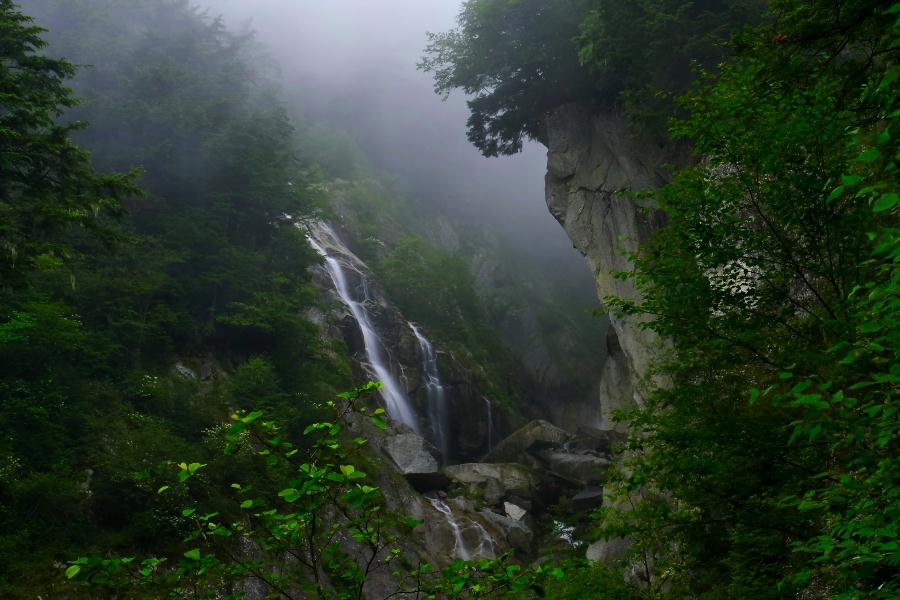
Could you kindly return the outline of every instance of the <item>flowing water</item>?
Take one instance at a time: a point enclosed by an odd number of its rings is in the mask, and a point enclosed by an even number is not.
[[[463,539],[460,525],[456,520],[449,506],[441,500],[437,498],[428,498],[433,507],[443,515],[453,531],[455,542],[453,553],[455,557],[466,561],[471,560],[471,556],[467,550]]]
[[[321,223],[307,237],[310,244],[325,260],[325,267],[331,278],[338,295],[351,312],[362,333],[367,359],[375,378],[383,384],[381,394],[385,402],[387,414],[393,419],[404,423],[419,433],[418,421],[409,399],[390,368],[382,342],[373,325],[366,304],[370,299],[365,275],[345,260],[341,260],[329,253],[323,243],[343,249],[344,247],[337,235],[327,224]],[[358,289],[351,291],[346,272],[351,269],[358,275],[362,283]],[[316,239],[317,235],[328,239]]]
[[[433,507],[442,514],[454,533],[454,546],[453,553],[456,558],[469,561],[473,558],[495,558],[497,548],[494,540],[482,525],[476,521],[468,518],[468,524],[464,527],[475,531],[478,536],[478,545],[473,552],[469,551],[463,538],[463,526],[455,517],[450,507],[444,502],[438,498],[427,498]]]
[[[446,461],[449,455],[449,444],[447,432],[449,421],[446,399],[446,393],[441,381],[438,369],[436,352],[428,339],[424,337],[416,326],[410,321],[409,325],[419,343],[423,361],[423,375],[428,415],[428,427],[431,441],[440,451]]]

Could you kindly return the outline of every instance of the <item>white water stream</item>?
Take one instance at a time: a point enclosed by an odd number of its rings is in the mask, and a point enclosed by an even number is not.
[[[474,557],[491,558],[496,555],[496,543],[480,523],[469,519],[469,526],[479,535],[479,543],[473,553],[467,549],[462,533],[462,527],[455,517],[450,507],[444,502],[438,498],[427,498],[433,507],[444,516],[454,535],[454,546],[453,553],[456,558],[468,561]]]
[[[430,502],[435,509],[444,515],[445,519],[450,526],[454,534],[455,544],[453,550],[455,557],[466,561],[471,560],[471,556],[467,550],[463,539],[461,529],[448,505],[438,498],[429,498]]]
[[[327,224],[321,223],[307,237],[310,244],[325,260],[325,266],[334,284],[337,294],[350,310],[362,333],[366,355],[374,376],[383,384],[381,394],[385,402],[387,412],[390,417],[411,427],[414,431],[419,432],[418,421],[409,399],[391,370],[384,351],[382,342],[372,324],[366,304],[370,300],[365,275],[349,263],[329,254],[322,242],[316,239],[316,234],[328,237],[327,244],[342,249],[346,248],[335,233]],[[358,274],[362,282],[361,289],[355,291],[361,296],[358,300],[351,291],[345,271],[348,268]]]
[[[423,374],[427,405],[429,429],[431,441],[440,451],[446,461],[449,455],[449,445],[446,429],[449,422],[446,400],[446,393],[441,381],[437,364],[437,355],[432,345],[412,322],[408,324],[418,340],[423,360]]]

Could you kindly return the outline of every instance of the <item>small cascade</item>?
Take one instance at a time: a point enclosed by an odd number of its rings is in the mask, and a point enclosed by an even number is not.
[[[381,393],[386,405],[386,411],[391,418],[409,426],[418,433],[419,428],[416,416],[409,399],[391,370],[384,351],[382,342],[372,324],[366,304],[370,299],[366,278],[358,269],[328,253],[323,244],[310,233],[307,237],[309,243],[325,260],[325,267],[331,278],[339,297],[350,310],[362,333],[366,355],[374,375],[383,385]],[[328,242],[340,248],[344,248],[336,234],[327,224],[321,223],[316,228],[316,232],[329,238]],[[361,289],[356,290],[359,300],[351,292],[345,272],[348,268],[360,275]]]
[[[433,507],[443,515],[453,532],[455,541],[453,552],[456,559],[469,560],[476,558],[492,558],[496,556],[497,546],[495,541],[483,526],[475,520],[468,519],[467,529],[475,531],[478,537],[478,544],[474,551],[470,552],[467,548],[463,536],[463,526],[458,522],[449,506],[438,498],[427,498]]]
[[[476,556],[484,558],[494,558],[497,554],[497,544],[493,538],[481,524],[473,520],[471,522],[472,526],[479,535],[479,544],[475,551]]]
[[[464,542],[462,538],[462,532],[460,527],[453,515],[452,511],[448,505],[438,498],[429,498],[429,501],[436,510],[443,514],[447,522],[450,526],[454,534],[455,542],[453,553],[455,557],[466,561],[471,560],[471,556],[467,550]]]
[[[438,369],[436,352],[428,339],[424,337],[414,324],[410,321],[409,325],[419,343],[423,361],[423,373],[428,415],[428,425],[430,440],[440,451],[446,462],[449,455],[449,444],[447,430],[449,423],[446,400],[446,393],[441,381]]]

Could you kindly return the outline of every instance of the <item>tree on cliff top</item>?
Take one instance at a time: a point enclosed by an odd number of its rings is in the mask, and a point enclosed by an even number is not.
[[[549,3],[539,0],[470,0],[463,5],[456,30],[432,35],[420,68],[434,74],[436,92],[446,95],[456,88],[472,97],[468,103],[471,113],[468,123],[468,138],[486,157],[520,152],[524,138],[541,141],[544,114],[573,100],[593,106],[613,106],[629,95],[640,99],[631,105],[634,112],[645,112],[650,105],[658,112],[672,107],[667,102],[661,110],[655,98],[658,91],[673,92],[682,91],[691,80],[693,62],[710,69],[723,57],[724,44],[735,29],[761,12],[759,0],[687,2],[683,0],[632,1],[560,0]]]
[[[435,75],[435,91],[445,95],[458,88],[473,97],[468,103],[471,113],[468,123],[468,139],[487,156],[518,153],[522,148],[523,138],[540,139],[541,114],[560,104],[592,95],[589,71],[580,64],[572,39],[578,35],[580,24],[588,8],[587,0],[560,0],[550,3],[540,0],[471,0],[465,3],[458,18],[459,28],[442,34],[429,34],[430,42],[420,68]]]

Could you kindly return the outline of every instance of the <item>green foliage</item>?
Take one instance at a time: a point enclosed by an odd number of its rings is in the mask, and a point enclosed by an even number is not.
[[[646,326],[672,342],[671,351],[657,369],[668,385],[652,392],[645,406],[629,416],[634,458],[620,477],[617,498],[600,513],[602,534],[632,538],[631,560],[646,566],[643,585],[662,596],[786,598],[800,594],[831,598],[890,598],[898,593],[896,541],[900,491],[897,475],[897,279],[896,11],[874,2],[771,2],[772,23],[738,37],[738,54],[683,99],[690,116],[676,126],[676,134],[696,140],[699,164],[683,171],[656,196],[670,223],[640,248],[632,276],[644,298],[638,302],[609,299],[621,312],[649,316]]]
[[[396,582],[386,596],[406,594],[430,598],[519,598],[543,595],[547,586],[565,578],[562,568],[542,566],[527,570],[504,559],[468,563],[460,560],[439,571],[427,564],[413,562],[402,537],[422,522],[388,514],[381,491],[371,485],[367,474],[351,463],[361,459],[367,440],[346,435],[349,422],[369,414],[362,397],[380,386],[370,383],[329,403],[334,419],[305,427],[303,449],[288,441],[281,430],[260,411],[236,413],[226,435],[225,453],[252,455],[256,483],[248,483],[246,470],[242,482],[230,483],[230,503],[214,511],[200,505],[193,498],[214,495],[203,475],[208,464],[184,462],[170,465],[177,481],[159,488],[157,495],[171,495],[178,489],[186,490],[178,519],[186,533],[183,545],[172,557],[138,560],[133,557],[83,557],[71,562],[65,571],[66,578],[95,593],[136,598],[184,597],[205,598],[239,598],[248,585],[257,585],[271,598],[366,598],[366,585],[375,572],[390,567]],[[369,415],[376,422],[380,408]]]
[[[722,1],[649,0],[637,2],[629,0],[568,0],[549,3],[536,0],[468,0],[459,15],[457,28],[442,34],[431,34],[420,69],[434,74],[436,92],[446,95],[457,88],[469,96],[468,138],[486,157],[520,152],[524,138],[546,142],[544,118],[549,111],[574,101],[592,108],[616,106],[624,102],[631,117],[661,121],[672,113],[671,96],[684,90],[692,80],[696,66],[712,68],[725,56],[725,43],[733,31],[757,19],[763,4],[760,0]]]
[[[99,175],[94,171],[87,153],[73,144],[71,134],[79,125],[62,125],[56,120],[77,101],[63,82],[76,72],[71,63],[42,56],[39,52],[47,45],[40,36],[43,31],[10,0],[3,0],[0,4],[0,30],[2,34],[2,54],[0,58],[0,195],[0,288],[22,287],[32,270],[53,271],[73,255],[72,248],[59,233],[73,227],[89,228],[96,234],[109,234],[100,217],[119,213],[121,197],[134,192],[131,175]]]
[[[383,274],[383,282],[393,292],[392,296],[410,318],[428,323],[459,341],[470,342],[474,340],[458,337],[467,335],[466,324],[479,321],[479,305],[475,290],[474,278],[467,261],[452,253],[429,244],[421,238],[410,237],[401,240],[379,266],[379,272]]]
[[[726,44],[735,32],[748,23],[757,21],[764,7],[760,0],[706,0],[696,1],[674,0],[606,0],[592,2],[577,40],[581,61],[590,67],[597,83],[597,93],[602,98],[623,103],[630,116],[644,127],[652,126],[662,132],[675,107],[671,99],[685,90],[700,69],[714,70],[726,54]]]
[[[447,33],[429,35],[430,42],[420,68],[434,74],[436,92],[446,95],[457,88],[473,98],[468,103],[471,113],[468,123],[468,139],[486,156],[517,153],[522,149],[523,138],[541,139],[542,115],[556,106],[592,95],[592,86],[587,69],[580,64],[572,39],[577,36],[588,5],[587,0],[560,0],[550,3],[539,0],[470,0],[464,4],[458,19],[459,27]]]
[[[398,242],[375,268],[381,282],[407,317],[428,327],[480,383],[483,389],[495,400],[511,408],[517,408],[518,400],[526,391],[522,381],[526,376],[518,361],[500,339],[488,309],[477,295],[475,278],[471,261],[458,253],[441,248],[419,237],[407,237]],[[509,376],[513,373],[518,373],[517,379]]]
[[[162,486],[159,464],[169,452],[203,457],[204,475],[214,482],[243,466],[215,460],[216,426],[228,406],[260,401],[293,430],[301,429],[322,409],[314,399],[330,394],[350,378],[347,362],[321,340],[319,330],[301,315],[320,300],[305,268],[319,261],[292,220],[317,210],[319,171],[299,161],[293,128],[259,72],[249,39],[231,34],[185,2],[104,0],[88,1],[29,0],[21,4],[51,29],[46,47],[39,29],[10,2],[1,2],[0,111],[0,240],[3,246],[0,273],[0,495],[0,596],[11,598],[56,594],[59,582],[46,574],[48,564],[94,548],[116,551],[168,550],[180,531],[166,515],[169,499],[146,494]],[[106,170],[141,169],[146,196],[134,194],[131,177],[96,175],[91,162]],[[72,84],[85,100],[79,105],[63,81],[76,73],[69,63],[49,58],[60,55],[93,66],[80,70]],[[172,368],[177,361],[191,365],[198,377],[181,375]],[[91,121],[91,128],[60,123],[63,116]],[[239,372],[233,384],[224,383],[226,371]]]

